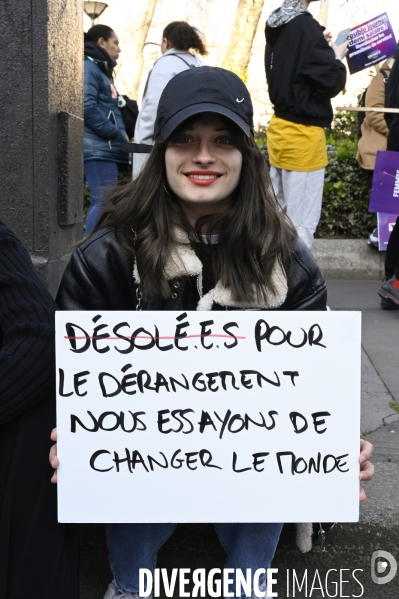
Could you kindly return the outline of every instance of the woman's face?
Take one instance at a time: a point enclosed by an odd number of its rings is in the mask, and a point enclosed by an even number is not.
[[[165,155],[166,177],[170,188],[177,197],[188,219],[193,226],[201,216],[223,212],[230,207],[232,195],[238,184],[240,179],[242,165],[242,154],[233,144],[231,134],[225,121],[217,115],[212,113],[206,113],[176,136],[168,144]]]
[[[110,36],[107,41],[103,38],[98,38],[97,44],[101,47],[105,49],[112,59],[117,60],[121,51],[119,45],[119,41],[115,33],[113,30]]]

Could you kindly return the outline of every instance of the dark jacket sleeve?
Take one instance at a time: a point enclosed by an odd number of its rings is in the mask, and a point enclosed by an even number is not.
[[[101,282],[96,280],[95,273],[91,270],[90,265],[86,262],[84,254],[79,247],[73,253],[69,263],[65,271],[59,288],[56,299],[57,306],[62,310],[95,310],[108,308],[106,298],[105,290],[102,289]]]
[[[114,231],[102,228],[92,235],[79,247],[74,251],[61,281],[56,300],[59,309],[64,310],[136,310],[136,288],[132,277],[133,263],[132,257],[128,255],[116,238]]]
[[[345,87],[347,74],[345,65],[341,61],[336,59],[333,49],[329,45],[322,35],[317,35],[313,45],[308,49],[304,63],[297,77],[305,79],[311,86],[314,92],[319,95],[332,98],[339,94]]]
[[[393,151],[399,152],[399,116],[396,114],[392,121],[391,125],[389,129],[387,149]]]
[[[55,304],[49,293],[36,275],[27,250],[4,222],[0,220],[0,425],[4,424],[39,403],[51,397],[55,400],[54,322]]]
[[[391,73],[389,81],[392,90],[389,94],[389,100],[386,104],[392,108],[399,108],[399,53],[396,58],[394,66]],[[387,149],[391,151],[399,151],[399,115],[390,113],[387,122],[389,128]]]
[[[322,274],[311,253],[304,243],[299,240],[296,245],[293,255],[293,261],[289,277],[289,290],[284,304],[281,306],[280,310],[299,310],[306,311],[327,310],[327,291],[325,282]]]
[[[118,138],[119,134],[119,129],[115,122],[112,122],[112,117],[115,118],[113,114],[108,115],[100,108],[98,100],[99,92],[103,79],[101,72],[98,66],[85,60],[84,79],[84,121],[85,125],[98,136],[107,140],[114,140]]]

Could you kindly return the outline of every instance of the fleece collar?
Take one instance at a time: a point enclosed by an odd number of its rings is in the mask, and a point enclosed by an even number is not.
[[[275,293],[267,292],[267,300],[263,302],[258,301],[254,292],[254,300],[250,302],[238,302],[234,300],[230,289],[223,286],[219,280],[216,284],[215,287],[202,297],[198,303],[197,310],[211,310],[214,303],[224,307],[252,309],[276,309],[282,305],[286,297],[288,289],[287,280],[280,265],[276,261],[272,275],[272,277],[275,287]],[[188,236],[185,232],[178,230],[175,235],[178,243],[172,250],[170,257],[164,271],[167,280],[172,280],[188,276],[198,276],[200,288],[202,284],[202,264],[190,244]],[[136,283],[140,283],[140,275],[137,268],[137,264],[135,259],[134,263],[133,276]]]

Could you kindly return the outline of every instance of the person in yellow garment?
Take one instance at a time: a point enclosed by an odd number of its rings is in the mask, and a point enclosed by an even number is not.
[[[325,168],[328,162],[324,129],[331,126],[333,115],[331,99],[344,89],[346,81],[346,68],[341,62],[347,52],[347,42],[338,46],[328,43],[329,37],[307,9],[312,0],[284,0],[282,6],[271,13],[266,24],[266,43],[265,64],[270,98],[274,106],[274,113],[267,131],[269,157],[271,166],[270,175],[277,199],[296,227],[299,235],[308,247],[312,245],[314,233],[320,218]]]

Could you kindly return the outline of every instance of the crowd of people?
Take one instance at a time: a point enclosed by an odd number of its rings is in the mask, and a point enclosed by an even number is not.
[[[118,173],[129,161],[121,146],[128,138],[123,115],[124,104],[114,84],[113,71],[120,52],[118,36],[106,25],[96,25],[85,35],[84,170],[91,196],[85,238],[74,251],[61,282],[55,303],[35,274],[28,253],[7,225],[0,221],[0,362],[2,386],[0,409],[0,549],[0,596],[12,599],[78,598],[78,548],[76,527],[56,523],[56,488],[50,484],[51,469],[46,459],[49,432],[55,423],[54,310],[237,310],[326,310],[326,283],[309,250],[320,215],[326,155],[324,130],[332,121],[331,99],[345,87],[346,69],[342,62],[348,44],[335,45],[307,9],[311,0],[286,0],[269,16],[266,26],[266,75],[275,112],[268,133],[271,174],[254,139],[253,108],[249,92],[241,79],[226,69],[203,66],[199,56],[207,55],[206,47],[197,30],[186,23],[174,22],[163,29],[161,55],[149,74],[134,135],[135,143],[153,146],[147,156],[138,155],[132,180],[118,186]],[[129,524],[106,524],[106,534],[113,577],[103,599],[139,599],[139,568],[153,569],[158,551],[172,533],[176,524]],[[270,568],[283,523],[215,523],[215,530],[227,554],[226,567],[240,570]],[[384,300],[399,305],[398,222],[387,252],[387,280],[379,292]],[[373,477],[372,444],[360,441],[360,480],[367,481]],[[395,61],[387,86],[387,105],[399,105],[399,61]],[[364,141],[372,130],[383,136],[388,132],[381,120],[368,115],[364,123]],[[389,123],[388,148],[399,151],[399,116]],[[368,101],[381,102],[381,76],[370,88]],[[359,148],[363,168],[373,168],[365,140]],[[55,444],[50,451],[51,468],[59,467]],[[266,591],[265,578],[259,586]],[[252,586],[250,597],[257,597]]]

